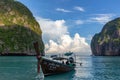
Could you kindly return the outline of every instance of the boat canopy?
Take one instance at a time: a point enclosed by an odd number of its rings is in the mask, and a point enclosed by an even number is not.
[[[51,55],[51,59],[52,58],[58,57],[58,55]]]
[[[74,53],[72,52],[68,52],[64,54],[66,56],[70,56]]]

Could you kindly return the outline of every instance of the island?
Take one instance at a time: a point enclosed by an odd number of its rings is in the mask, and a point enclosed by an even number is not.
[[[117,18],[113,20],[105,24],[105,25],[100,33],[95,34],[93,38],[92,37],[91,46],[92,54],[96,56],[120,56],[120,18]]]
[[[31,12],[26,6],[19,2],[15,0],[1,0],[0,3],[0,55],[35,55],[35,52],[33,44],[36,41],[38,41],[40,46],[40,52],[43,53],[44,53],[44,45],[42,39],[42,32],[40,28],[40,26],[33,16],[33,14]]]

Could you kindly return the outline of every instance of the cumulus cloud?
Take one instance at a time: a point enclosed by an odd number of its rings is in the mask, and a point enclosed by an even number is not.
[[[82,53],[83,54],[90,53],[90,48],[88,44],[86,43],[85,38],[81,37],[80,36],[77,32],[73,38],[70,37],[70,35],[65,35],[61,36],[60,40],[58,41],[60,42],[56,42],[52,40],[48,41],[50,42],[45,45],[46,47],[46,52],[49,53],[63,53],[67,51],[72,51],[76,53]]]
[[[95,14],[96,17],[89,18],[91,19],[88,21],[93,22],[97,22],[103,24],[109,21],[113,18],[114,14]]]
[[[40,23],[42,31],[43,31],[43,39],[45,43],[45,52],[48,53],[63,53],[68,51],[72,51],[76,53],[80,53],[84,54],[89,53],[90,55],[90,47],[86,41],[87,40],[83,37],[82,37],[77,33],[73,36],[75,37],[71,37],[69,33],[67,27],[69,26],[65,25],[65,22],[67,21],[63,20],[56,20],[54,21],[50,19],[46,19],[42,18],[38,17],[40,18],[37,18],[37,21]]]
[[[65,12],[70,12],[72,11],[61,8],[57,8],[56,11]]]
[[[85,10],[85,9],[79,6],[75,6],[77,7],[74,7],[74,9],[79,11],[84,12]]]
[[[39,17],[37,17],[37,20],[40,24],[41,28],[43,32],[43,38],[45,42],[47,42],[51,39],[55,41],[59,40],[61,38],[59,37],[65,34],[68,34],[69,32],[67,30],[67,26],[65,24],[65,20],[56,20],[54,21],[50,19],[46,19]]]

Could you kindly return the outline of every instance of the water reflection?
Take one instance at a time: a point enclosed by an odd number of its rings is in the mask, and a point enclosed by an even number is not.
[[[74,76],[75,72],[75,70],[72,71],[60,74],[48,76],[43,79],[45,80],[72,80]]]
[[[62,74],[49,76],[45,77],[44,80],[120,80],[120,57],[100,57],[84,56],[77,56],[77,62],[81,62],[83,63],[81,67],[80,64],[77,64],[76,69],[75,67],[75,71],[70,72]],[[37,69],[36,71],[37,65],[36,67],[37,61],[35,57],[0,57],[0,80],[35,80],[36,74],[37,76]]]
[[[82,62],[82,66],[81,67],[78,63],[76,67],[76,72],[74,77],[73,80],[88,80],[92,78],[94,76],[91,74],[92,62],[91,57],[89,56],[78,56],[77,58],[77,62]]]
[[[74,76],[73,80],[120,80],[120,67],[119,69],[120,65],[120,57],[104,57],[100,56],[102,57],[98,56],[100,57],[86,56],[82,56],[78,57],[77,61],[79,61],[83,63],[82,66],[77,65],[76,70],[75,76]]]

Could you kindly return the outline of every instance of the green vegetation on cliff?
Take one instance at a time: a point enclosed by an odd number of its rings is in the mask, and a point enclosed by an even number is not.
[[[120,42],[120,37],[118,40],[117,34],[119,33],[120,29],[120,18],[118,18],[114,20],[107,23],[102,30],[100,34],[99,32],[99,36],[102,36],[100,37],[99,37],[98,41],[100,42],[104,40],[107,44],[110,40],[114,41],[114,42],[119,40]],[[112,35],[113,35],[113,36],[112,37]],[[115,35],[117,36],[114,36]]]
[[[120,18],[118,18],[109,22],[103,27],[102,31],[94,36],[91,42],[91,48],[94,55],[120,55]]]
[[[15,24],[20,25],[26,27],[28,27],[35,32],[39,34],[41,34],[41,30],[38,28],[40,28],[38,23],[36,21],[32,14],[29,10],[29,9],[19,2],[12,0],[1,0],[0,3],[0,24],[8,26]]]
[[[42,32],[38,23],[33,16],[29,9],[25,6],[19,2],[18,1],[10,0],[0,0],[0,52],[3,53],[23,53],[34,54],[33,42],[35,41],[39,41],[41,53],[42,52],[43,54],[44,50],[44,45],[42,41]]]

